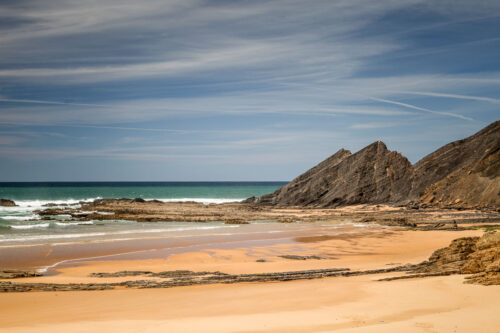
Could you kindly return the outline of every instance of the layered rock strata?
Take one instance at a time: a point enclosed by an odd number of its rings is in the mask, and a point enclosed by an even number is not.
[[[273,193],[256,198],[249,198],[245,202],[262,205],[326,207],[334,207],[358,204],[415,204],[421,206],[490,207],[500,207],[500,121],[496,121],[479,132],[465,139],[450,143],[428,155],[413,165],[400,153],[388,150],[384,143],[377,141],[354,154],[342,149],[335,154]]]
[[[493,232],[487,232],[481,237],[466,237],[453,240],[449,246],[435,251],[428,260],[412,267],[408,271],[409,275],[383,279],[386,280],[391,280],[423,277],[428,276],[438,276],[456,274],[473,274],[466,277],[465,283],[470,283],[486,285],[500,285],[500,232],[491,231]]]

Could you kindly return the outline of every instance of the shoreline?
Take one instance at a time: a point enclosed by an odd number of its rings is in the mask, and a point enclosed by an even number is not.
[[[124,241],[90,242],[26,247],[34,264],[69,256],[46,274],[16,279],[0,279],[1,298],[0,328],[6,332],[79,332],[108,330],[163,332],[304,332],[344,331],[369,332],[403,331],[408,332],[468,332],[472,331],[495,332],[500,322],[491,309],[500,307],[500,287],[464,284],[468,276],[458,275],[458,270],[431,271],[421,274],[417,268],[422,266],[436,250],[448,247],[458,238],[476,239],[489,229],[498,228],[497,213],[472,211],[412,210],[387,206],[361,206],[332,209],[267,208],[258,210],[250,206],[228,204],[207,206],[190,203],[171,204],[149,203],[135,203],[126,208],[131,217],[158,215],[175,217],[184,211],[189,218],[194,216],[211,218],[237,217],[229,232],[221,236],[214,232],[189,234],[185,237],[150,237]],[[0,259],[20,263],[23,247],[12,247],[7,254],[6,248],[0,248]],[[240,224],[250,217],[263,217],[275,222]],[[110,211],[118,208],[111,202]],[[89,259],[90,250],[97,254]]]
[[[384,227],[371,224],[366,224],[360,227],[352,223],[334,223],[326,225],[319,223],[299,223],[291,224],[263,223],[259,224],[232,226],[238,230],[227,233],[175,235],[169,235],[123,239],[118,240],[114,239],[109,240],[101,239],[90,241],[67,243],[54,243],[11,246],[0,247],[0,267],[12,269],[34,269],[43,271],[44,267],[53,268],[63,263],[94,261],[100,258],[110,258],[114,257],[125,258],[145,259],[168,255],[211,246],[215,248],[233,248],[246,243],[264,243],[270,245],[287,242],[292,244],[295,238],[306,236],[313,237],[319,233],[326,232],[340,237],[353,236],[359,233],[373,233]]]
[[[226,274],[277,272],[298,269],[321,269],[335,267],[348,267],[354,270],[370,270],[418,263],[427,259],[431,253],[441,247],[445,247],[453,240],[459,237],[481,236],[484,231],[433,231],[425,232],[404,230],[399,228],[377,229],[371,232],[360,231],[356,234],[344,234],[325,236],[300,236],[280,238],[276,241],[264,239],[245,240],[188,245],[180,249],[170,248],[141,250],[70,259],[57,263],[53,268],[54,274],[45,274],[39,277],[32,277],[20,279],[14,282],[51,282],[53,278],[58,281],[71,276],[71,282],[100,280],[88,279],[88,274],[96,273],[95,269],[99,268],[106,272],[113,273],[111,269],[126,271],[140,270],[146,265],[153,271],[197,270],[212,271],[226,267]],[[297,257],[301,259],[288,259],[288,257]],[[266,261],[259,262],[259,258]]]
[[[64,238],[42,240],[33,244],[8,244],[0,247],[0,267],[11,269],[33,269],[55,275],[54,268],[62,264],[109,258],[113,260],[146,259],[192,250],[213,244],[217,247],[233,247],[246,242],[265,242],[269,244],[287,242],[314,242],[346,237],[358,238],[362,232],[403,229],[424,231],[441,230],[454,231],[499,229],[500,213],[491,211],[426,209],[414,209],[384,205],[361,205],[338,208],[270,207],[235,203],[229,204],[206,205],[192,202],[165,203],[157,201],[118,199],[100,199],[91,202],[81,203],[81,207],[47,208],[37,213],[50,219],[59,216],[71,216],[70,223],[94,223],[96,218],[105,219],[109,227],[115,228],[114,218],[129,220],[126,225],[120,226],[120,219],[117,223],[121,229],[104,229],[99,235],[107,235],[107,230],[112,230],[110,236],[91,237],[92,232],[88,233],[89,237],[79,240],[56,234],[52,237]],[[80,232],[85,235],[86,226]],[[105,212],[98,216],[94,212]]]
[[[481,332],[493,332],[500,323],[490,310],[500,305],[500,286],[463,285],[464,277],[459,275],[421,278],[393,281],[376,281],[382,278],[393,277],[402,273],[392,272],[373,275],[328,277],[286,282],[260,282],[231,284],[197,285],[163,289],[124,289],[88,291],[53,291],[1,294],[0,305],[4,310],[0,314],[0,326],[4,332],[52,332],[120,329],[126,332],[137,331],[159,332],[164,331],[187,332],[199,329],[208,332],[266,332],[339,331],[382,332],[386,330],[420,332],[424,326],[443,332],[452,332],[456,325],[463,329],[456,332],[469,332],[470,328],[481,327]],[[427,259],[433,251],[448,244],[457,237],[480,236],[482,231],[407,231],[399,229],[384,235],[378,235],[315,240],[311,242],[289,242],[280,244],[218,249],[209,246],[204,249],[175,254],[165,258],[111,261],[89,261],[77,266],[60,267],[58,275],[18,279],[28,283],[115,283],[137,279],[153,282],[159,278],[142,276],[92,277],[91,273],[108,273],[139,270],[156,272],[182,270],[220,272],[228,274],[249,274],[346,267],[354,270],[396,267],[401,264],[415,264]],[[293,260],[280,257],[286,255],[330,256],[324,260]],[[261,257],[267,262],[256,262]],[[464,313],[475,314],[468,318]]]

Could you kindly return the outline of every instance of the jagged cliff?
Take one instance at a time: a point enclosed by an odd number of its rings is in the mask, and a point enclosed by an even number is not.
[[[291,206],[331,207],[365,203],[373,203],[406,204],[410,202],[429,205],[492,206],[500,206],[500,121],[496,121],[481,131],[468,138],[451,143],[428,155],[413,166],[401,153],[388,150],[384,142],[378,141],[353,154],[343,149],[273,193],[256,198],[249,198],[245,202],[266,205]]]
[[[413,184],[415,194],[421,194],[419,198],[421,203],[434,205],[439,204],[466,206],[500,206],[500,121],[497,121],[469,138],[451,143],[439,149],[414,165],[415,173]],[[433,181],[425,183],[426,178]]]

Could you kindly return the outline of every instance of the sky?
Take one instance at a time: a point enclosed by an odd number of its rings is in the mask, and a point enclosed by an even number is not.
[[[500,1],[462,0],[307,0],[151,0],[147,1],[113,0],[0,0],[0,181],[288,181],[342,148],[355,152],[378,139],[384,141],[389,149],[399,151],[413,163],[446,143],[469,136],[500,117]]]

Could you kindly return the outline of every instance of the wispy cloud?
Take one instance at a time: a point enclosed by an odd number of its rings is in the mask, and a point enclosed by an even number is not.
[[[462,95],[456,94],[441,93],[433,92],[429,92],[407,91],[401,91],[397,93],[414,95],[427,96],[444,98],[461,99],[469,100],[482,101],[491,103],[496,104],[500,104],[500,99],[487,97],[477,96]]]
[[[56,160],[62,164],[85,160],[105,161],[117,168],[125,164],[113,160],[131,160],[144,170],[152,159],[159,165],[177,165],[177,174],[187,174],[195,164],[200,175],[219,172],[221,165],[232,163],[275,163],[275,174],[306,167],[341,147],[357,149],[374,140],[385,139],[387,144],[406,148],[413,158],[445,143],[447,137],[459,138],[498,118],[500,82],[500,39],[499,6],[497,1],[355,0],[289,0],[253,1],[153,0],[146,3],[129,0],[73,1],[59,0],[41,1],[19,0],[0,2],[0,72],[0,153],[6,161],[23,159]],[[419,135],[429,128],[441,136]],[[408,144],[409,138],[422,144]]]

